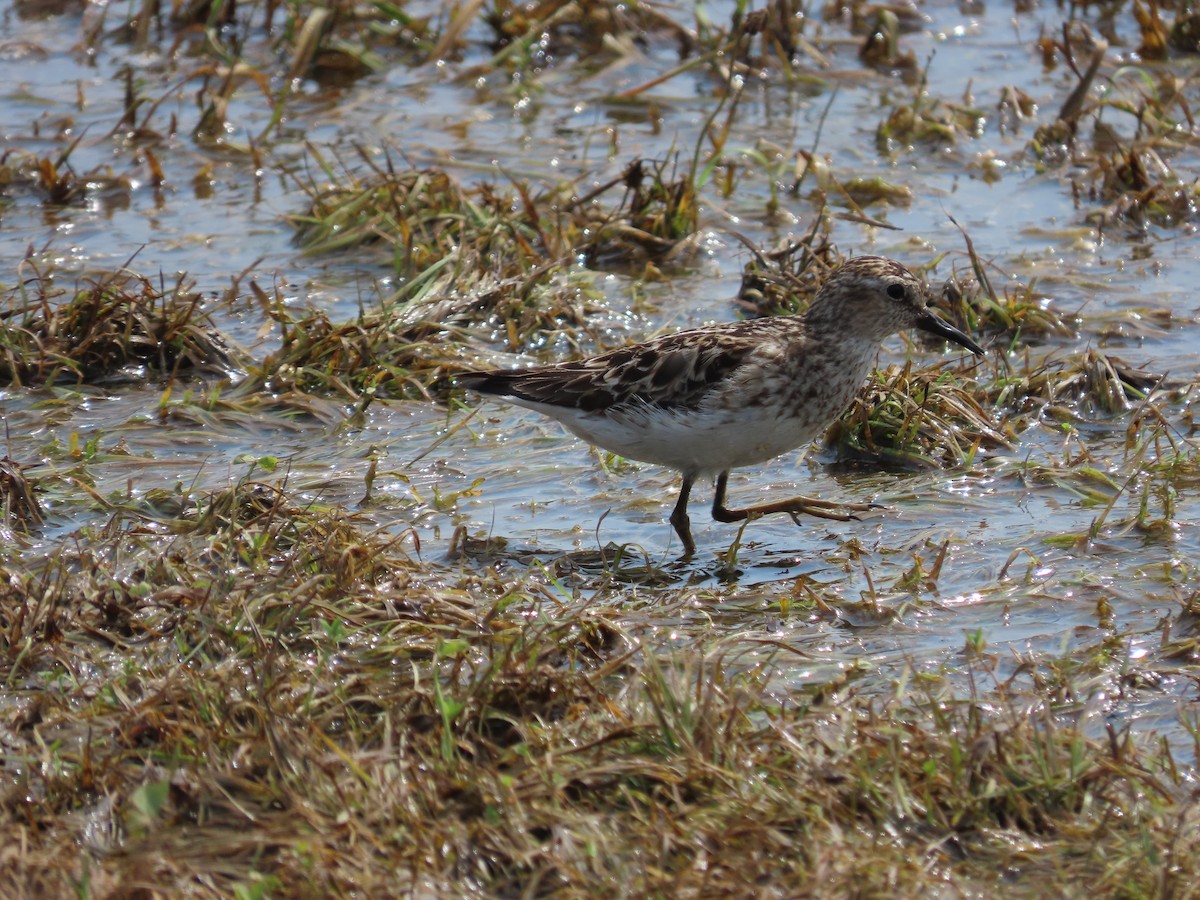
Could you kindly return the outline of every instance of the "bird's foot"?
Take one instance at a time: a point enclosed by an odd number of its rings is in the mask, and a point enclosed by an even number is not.
[[[799,515],[805,515],[835,521],[852,521],[860,519],[858,514],[884,508],[880,505],[873,503],[839,503],[801,496],[775,502],[756,505],[739,509],[729,509],[723,506],[714,507],[713,516],[716,520],[724,522],[734,522],[776,513],[787,513],[799,526],[800,522]]]

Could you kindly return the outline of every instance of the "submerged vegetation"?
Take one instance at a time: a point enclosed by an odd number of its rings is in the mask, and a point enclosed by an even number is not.
[[[78,80],[65,104],[49,78],[0,98],[29,117],[0,157],[0,217],[21,242],[0,274],[0,388],[6,431],[0,470],[1,896],[654,896],[1037,895],[1194,896],[1200,873],[1199,574],[1192,499],[1200,485],[1196,375],[1156,361],[1156,347],[1194,342],[1196,303],[1169,304],[1153,287],[1157,252],[1185,241],[1196,224],[1195,15],[1184,5],[1120,2],[1033,13],[1017,4],[1019,67],[1039,59],[1042,81],[946,83],[939,58],[913,49],[933,10],[872,5],[619,3],[608,0],[114,4],[102,7],[47,1],[6,7],[0,61],[81,58],[105,77]],[[600,538],[666,516],[669,499],[625,461],[601,453],[578,464],[586,505],[570,507],[568,462],[545,463],[546,434],[464,397],[453,376],[469,368],[573,357],[709,315],[715,260],[741,267],[723,315],[796,314],[846,256],[873,247],[922,267],[944,314],[990,349],[978,363],[898,340],[825,443],[825,484],[880,503],[859,522],[714,526],[699,562],[664,561],[661,549]],[[944,247],[892,221],[929,201],[917,170],[936,164],[956,182],[1035,188],[1062,203],[1026,228],[1049,252],[981,245],[973,225]],[[203,260],[186,211],[209,203],[245,244],[291,248],[201,289],[197,276],[86,256],[88,235],[132,215]],[[471,130],[491,118],[513,119],[529,146],[552,133],[554,149],[494,146]],[[1104,274],[1140,267],[1137,296],[1103,305]],[[325,304],[331,272],[359,277],[358,303]],[[533,472],[506,496],[481,459]],[[832,146],[826,128],[837,115],[859,117],[854,144]],[[271,208],[271,227],[237,218],[241,204]],[[947,55],[994,19],[943,38]],[[1065,263],[1080,246],[1121,258]],[[69,49],[42,49],[59,28]],[[500,506],[521,504],[523,529]]]

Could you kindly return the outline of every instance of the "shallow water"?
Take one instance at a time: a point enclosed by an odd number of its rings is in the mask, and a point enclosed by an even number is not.
[[[73,392],[0,392],[12,457],[62,470],[72,463],[47,449],[76,433],[109,449],[123,440],[131,453],[92,462],[88,477],[99,494],[141,493],[178,482],[200,489],[227,486],[247,474],[254,456],[278,456],[292,481],[325,502],[358,503],[370,458],[381,460],[367,517],[388,530],[416,529],[425,558],[442,561],[455,528],[508,541],[509,566],[612,545],[631,545],[669,572],[670,604],[688,584],[699,599],[656,624],[660,639],[694,640],[704,629],[744,646],[747,660],[789,646],[797,655],[774,675],[786,691],[858,666],[884,686],[906,669],[944,673],[970,669],[1002,681],[1024,653],[1063,658],[1112,643],[1087,710],[1155,725],[1175,703],[1195,701],[1195,682],[1184,673],[1133,687],[1117,704],[1111,693],[1160,643],[1162,625],[1196,589],[1200,518],[1192,486],[1178,491],[1171,525],[1155,532],[1117,526],[1137,511],[1144,485],[1132,480],[1093,539],[1085,537],[1104,508],[1037,470],[1087,449],[1097,470],[1124,473],[1130,453],[1121,416],[1067,433],[1052,420],[1024,431],[1015,449],[981,454],[969,471],[901,472],[830,466],[800,452],[734,475],[730,488],[736,501],[799,494],[884,504],[880,512],[849,524],[767,518],[747,526],[728,562],[738,529],[707,521],[705,489],[692,495],[697,560],[674,567],[679,544],[665,520],[679,487],[675,475],[649,466],[612,462],[532,413],[489,402],[473,416],[418,402],[375,403],[361,428],[339,430],[323,417],[267,414],[252,419],[160,420],[161,385],[135,383]],[[18,186],[9,188],[0,239],[5,285],[52,264],[59,280],[125,264],[142,273],[189,273],[203,292],[220,293],[241,272],[279,290],[295,306],[318,305],[340,322],[388,291],[386,255],[370,249],[325,259],[300,253],[282,216],[305,208],[305,195],[278,166],[305,173],[305,141],[352,159],[351,146],[398,148],[411,165],[441,164],[465,182],[542,173],[599,183],[618,174],[631,159],[691,151],[712,111],[717,84],[700,70],[678,76],[626,104],[611,95],[654,78],[677,61],[669,44],[657,40],[619,65],[581,68],[563,63],[543,73],[535,90],[511,85],[500,72],[461,82],[455,75],[486,57],[414,68],[399,61],[343,89],[304,86],[262,167],[248,147],[270,120],[271,107],[251,84],[236,93],[228,117],[240,126],[217,143],[194,140],[193,85],[170,90],[188,70],[146,50],[133,59],[144,95],[168,97],[147,119],[167,182],[155,188],[134,145],[107,136],[121,109],[127,48],[102,42],[93,56],[79,50],[85,17],[73,12],[32,20],[0,1],[0,128],[6,148],[46,154],[62,146],[46,137],[65,129],[82,138],[70,161],[79,173],[107,164],[127,182],[55,211]],[[918,266],[946,252],[934,278],[970,269],[955,217],[993,268],[997,289],[1034,280],[1048,307],[1132,322],[1131,311],[1169,310],[1170,325],[1104,338],[1094,331],[1031,343],[1032,358],[1064,359],[1097,345],[1135,365],[1188,381],[1200,368],[1200,265],[1192,222],[1171,228],[1091,227],[1086,216],[1102,204],[1070,189],[1088,173],[1070,166],[1045,169],[1025,147],[1037,123],[1048,123],[1075,81],[1063,65],[1047,72],[1022,36],[1058,26],[1057,9],[1014,14],[1007,5],[967,16],[953,3],[922,5],[925,27],[902,41],[927,68],[930,96],[961,103],[967,89],[987,117],[981,134],[947,150],[919,147],[886,159],[876,151],[875,128],[893,104],[910,102],[912,87],[858,66],[851,42],[826,49],[837,61],[822,83],[790,86],[777,77],[746,84],[730,144],[743,172],[734,196],[705,193],[703,254],[663,282],[594,274],[609,303],[613,340],[737,316],[732,300],[746,253],[725,229],[765,246],[804,230],[814,212],[809,199],[782,194],[778,215],[766,214],[771,187],[763,157],[790,183],[794,152],[817,147],[840,178],[877,176],[912,190],[910,205],[869,208],[898,231],[839,221],[833,235],[841,250],[892,255]],[[1017,85],[1039,104],[1038,119],[1003,134],[994,124],[1001,88]],[[33,550],[106,515],[92,504],[63,500]],[[217,323],[252,354],[268,352],[276,334],[249,310]],[[806,579],[845,604],[836,617],[779,609]],[[1166,404],[1163,413],[1194,460],[1188,408]],[[1183,132],[1171,164],[1179,173],[1197,172],[1197,141]],[[655,588],[631,586],[605,603],[655,604]],[[1171,63],[1193,108],[1195,59]],[[916,557],[927,572],[946,547],[937,579],[906,580]],[[880,354],[880,365],[904,362],[905,343],[893,338]],[[1134,96],[1136,79],[1123,76],[1096,88]],[[1105,121],[1121,134],[1132,134],[1132,118],[1110,109]],[[969,659],[963,644],[973,631],[983,635],[986,651]],[[479,346],[480,360],[509,359],[499,347]],[[1001,162],[995,183],[979,177],[989,159]],[[727,20],[730,4],[712,4],[709,15]],[[127,9],[113,3],[106,14],[115,22]]]

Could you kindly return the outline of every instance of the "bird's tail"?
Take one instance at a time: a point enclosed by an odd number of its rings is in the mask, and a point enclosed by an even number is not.
[[[514,374],[503,372],[468,372],[457,375],[456,379],[459,386],[485,394],[502,396],[512,394]]]

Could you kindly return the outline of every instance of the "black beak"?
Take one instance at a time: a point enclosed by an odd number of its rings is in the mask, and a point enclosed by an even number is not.
[[[915,327],[953,342],[966,348],[978,355],[984,355],[985,351],[967,335],[943,319],[931,310],[926,308],[915,323]]]

